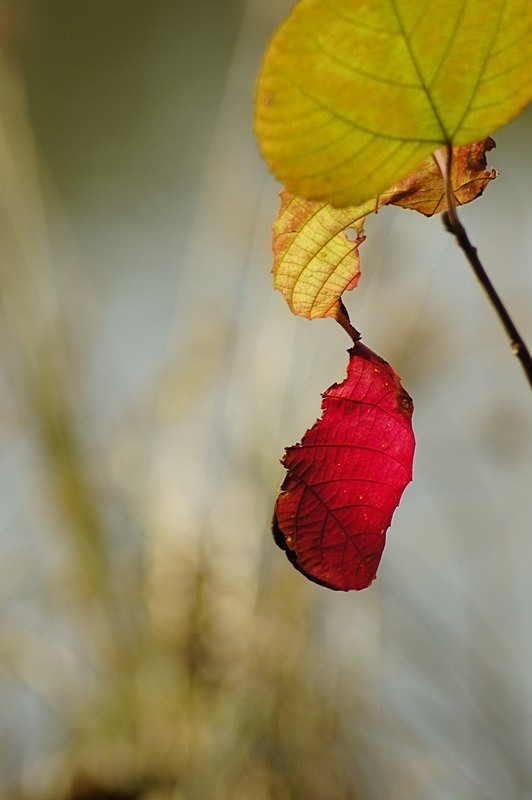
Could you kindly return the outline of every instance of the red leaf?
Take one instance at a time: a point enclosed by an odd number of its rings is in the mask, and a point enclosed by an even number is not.
[[[322,417],[306,433],[300,443],[287,448],[283,462],[288,471],[276,504],[273,521],[273,532],[276,543],[283,549],[294,566],[308,578],[331,589],[344,590],[367,588],[374,580],[385,543],[386,532],[406,485],[411,481],[415,441],[411,423],[413,404],[390,365],[362,344],[358,342],[349,352],[350,357],[346,378],[341,384],[334,384],[323,394]]]

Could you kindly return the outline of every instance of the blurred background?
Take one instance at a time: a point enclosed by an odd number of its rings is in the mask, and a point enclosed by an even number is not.
[[[266,41],[292,4],[286,0],[0,0],[0,799],[13,800],[520,800],[530,796],[532,645],[530,631],[532,422],[527,382],[468,266],[440,223],[400,209],[386,209],[369,222],[362,254],[363,278],[346,304],[366,343],[393,364],[414,400],[417,449],[414,480],[396,512],[377,581],[364,593],[336,594],[305,580],[274,545],[269,529],[273,504],[284,472],[278,460],[319,416],[320,393],[345,375],[349,340],[334,322],[297,320],[271,285],[270,231],[280,191],[260,159],[252,131],[253,85]],[[482,198],[462,211],[462,219],[523,335],[532,341],[530,256],[532,252],[530,142],[532,118],[529,112],[498,133],[490,164],[501,172]]]

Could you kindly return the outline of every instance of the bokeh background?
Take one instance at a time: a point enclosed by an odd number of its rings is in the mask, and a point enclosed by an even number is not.
[[[440,220],[386,208],[367,225],[362,281],[346,303],[367,344],[391,362],[415,401],[416,474],[396,513],[377,581],[364,593],[337,594],[310,583],[293,570],[268,533],[272,507],[284,471],[278,459],[319,416],[320,393],[346,373],[348,339],[334,322],[297,320],[271,286],[270,230],[279,190],[259,156],[252,132],[253,85],[265,43],[292,4],[284,0],[1,0],[0,10],[0,798],[7,800],[497,800],[524,800],[532,790],[529,747],[532,740],[531,513],[532,426],[528,386],[496,318]],[[530,256],[532,252],[530,142],[532,118],[529,112],[498,133],[491,161],[501,175],[461,217],[524,336],[532,339]]]

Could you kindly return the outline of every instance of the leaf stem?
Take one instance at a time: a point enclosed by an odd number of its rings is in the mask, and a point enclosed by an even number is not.
[[[481,262],[476,249],[470,241],[466,231],[459,219],[457,212],[455,199],[450,178],[450,171],[452,155],[452,147],[448,146],[446,161],[440,151],[434,152],[434,158],[439,167],[445,182],[448,209],[442,216],[444,226],[448,232],[452,234],[463,251],[474,273],[488,297],[510,340],[512,352],[519,360],[532,388],[532,358],[528,348],[485,270]]]
[[[348,312],[341,299],[339,302],[339,307],[336,316],[336,320],[344,329],[348,334],[352,340],[355,346],[361,338],[360,332],[351,324]]]

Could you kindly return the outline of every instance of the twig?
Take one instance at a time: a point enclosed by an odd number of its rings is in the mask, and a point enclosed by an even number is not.
[[[455,198],[450,179],[450,168],[453,148],[449,146],[446,160],[441,151],[434,152],[434,158],[444,178],[448,210],[442,214],[443,223],[447,231],[455,236],[458,244],[463,251],[473,271],[487,295],[509,337],[513,354],[519,359],[530,384],[532,388],[532,358],[528,348],[486,272],[478,256],[477,249],[471,243],[464,227],[458,217]]]

